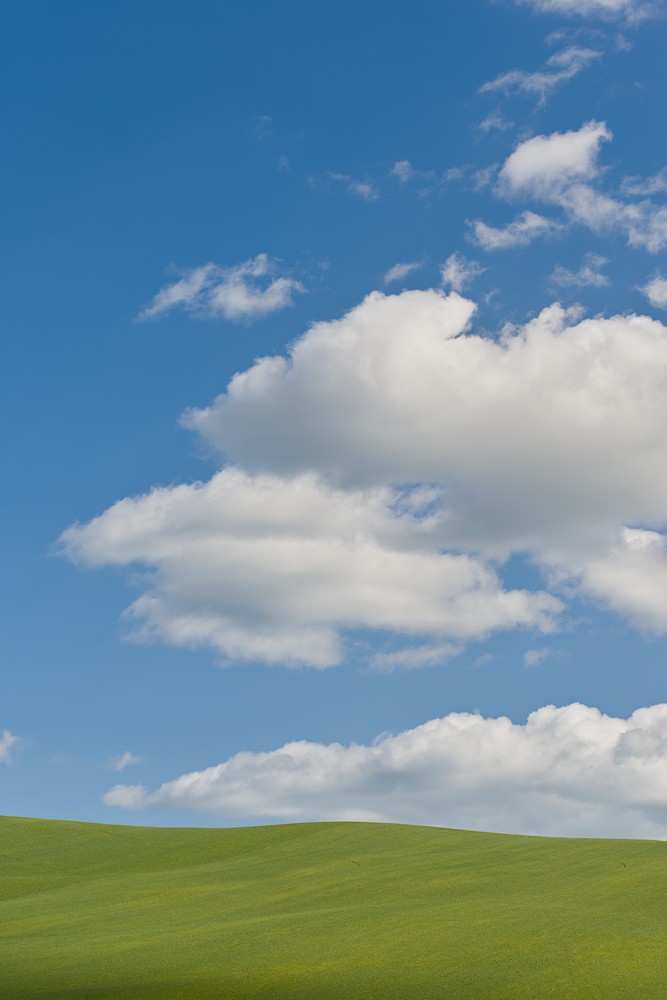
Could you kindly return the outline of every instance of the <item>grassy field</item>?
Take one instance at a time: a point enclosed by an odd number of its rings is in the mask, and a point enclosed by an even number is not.
[[[0,998],[14,1000],[121,998],[125,1000],[224,1000],[243,997],[265,1000],[458,1000],[488,998],[667,998],[667,845],[657,842],[528,838],[383,824],[312,824],[216,830],[139,828],[0,818]]]

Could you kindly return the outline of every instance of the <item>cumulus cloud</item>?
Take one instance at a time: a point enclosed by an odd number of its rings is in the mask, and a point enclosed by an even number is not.
[[[560,224],[531,211],[524,211],[521,215],[505,226],[499,228],[493,227],[480,220],[476,220],[471,223],[472,238],[479,246],[488,251],[503,250],[530,245],[535,239],[551,237],[560,232],[563,228]]]
[[[649,280],[640,290],[645,294],[653,306],[663,309],[667,309],[667,279],[658,275]]]
[[[139,765],[143,762],[143,758],[128,751],[111,759],[108,764],[108,768],[116,772],[120,772],[131,766]]]
[[[19,748],[23,742],[21,738],[13,734],[7,730],[3,730],[0,736],[0,763],[11,764],[13,753]]]
[[[412,261],[414,262],[398,263],[389,268],[385,274],[383,279],[386,285],[403,280],[415,271],[419,269],[424,265],[419,261]]]
[[[601,268],[608,263],[607,259],[597,254],[590,253],[585,255],[583,263],[578,270],[573,271],[562,266],[557,266],[551,277],[552,284],[562,287],[607,287],[610,283],[608,276],[602,273]]]
[[[415,666],[421,657],[507,627],[553,629],[564,596],[574,590],[653,633],[667,633],[667,557],[663,534],[667,516],[667,327],[645,315],[582,319],[581,310],[552,305],[523,327],[506,327],[498,338],[473,331],[474,304],[455,293],[413,290],[390,296],[375,292],[338,321],[317,323],[293,343],[287,357],[261,357],[207,407],[189,411],[183,419],[231,464],[206,483],[161,488],[119,502],[87,524],[73,526],[62,535],[63,552],[83,564],[144,566],[140,595],[125,616],[136,637],[212,647],[228,659],[329,667],[341,662],[358,629],[374,631],[389,654],[401,650],[400,657],[383,665]],[[550,593],[505,590],[501,565],[512,553],[527,554],[543,570]]]
[[[461,254],[457,252],[449,256],[442,269],[442,281],[444,287],[460,292],[469,285],[486,270],[479,262],[467,259]]]
[[[661,9],[661,3],[651,0],[516,0],[521,4],[531,6],[534,10],[544,13],[554,13],[574,16],[599,18],[605,20],[611,20],[620,18],[632,22],[636,22],[646,19]]]
[[[667,537],[660,533],[643,529],[623,528],[603,553],[589,553],[579,560],[574,552],[546,557],[561,562],[560,578],[575,581],[585,593],[598,600],[603,606],[621,612],[639,628],[654,634],[667,634]]]
[[[598,160],[602,143],[611,141],[612,133],[603,122],[591,121],[575,131],[536,136],[519,144],[503,165],[498,178],[497,193],[509,199],[527,197],[558,206],[564,210],[569,221],[585,226],[595,232],[618,231],[624,233],[630,246],[644,248],[653,254],[667,246],[667,207],[655,205],[651,200],[628,202],[600,191],[595,185],[602,173]]]
[[[214,767],[180,776],[149,793],[143,786],[118,785],[103,796],[107,805],[131,809],[191,809],[229,818],[244,819],[390,821],[525,834],[667,838],[667,704],[638,709],[627,719],[611,717],[579,703],[563,707],[546,706],[531,714],[523,725],[506,718],[486,718],[475,714],[453,713],[396,735],[385,735],[369,745],[322,744],[298,741],[264,753],[243,752]]]
[[[602,54],[600,51],[578,46],[571,46],[551,56],[547,61],[545,69],[533,72],[518,70],[509,71],[482,85],[480,89],[480,93],[490,93],[499,91],[504,94],[520,93],[536,97],[541,105],[545,103],[547,99],[556,89],[576,76],[592,62],[600,58]]]
[[[398,639],[402,636],[473,638],[500,628],[527,626],[550,629],[560,604],[547,594],[504,590],[496,573],[473,556],[442,553],[439,519],[430,513],[430,498],[387,489],[339,490],[310,475],[287,478],[250,475],[228,467],[207,483],[154,490],[144,496],[121,501],[87,525],[68,529],[62,540],[69,557],[91,565],[140,563],[154,570],[149,586],[125,615],[139,638],[157,637],[178,645],[209,645],[228,658],[327,668],[343,660],[343,634],[358,629],[374,629]],[[407,663],[416,654],[410,649],[403,662]]]
[[[187,413],[185,422],[228,456],[252,469],[292,475],[312,468],[341,486],[358,488],[390,483],[437,483],[446,489],[439,516],[442,546],[500,557],[511,551],[546,553],[553,565],[586,555],[594,560],[616,549],[620,529],[639,525],[660,530],[667,513],[667,444],[663,430],[667,415],[667,329],[650,317],[622,316],[581,320],[577,312],[552,306],[522,328],[508,329],[499,341],[469,332],[473,304],[455,294],[445,297],[433,291],[411,291],[390,298],[375,292],[342,320],[317,324],[294,344],[289,358],[264,358],[232,380],[226,392],[205,409]],[[657,591],[662,612],[660,631],[667,627],[667,592]],[[582,587],[593,578],[581,573]],[[617,604],[625,613],[633,602]]]
[[[572,184],[593,178],[598,172],[597,160],[601,143],[612,139],[612,134],[604,122],[591,121],[576,131],[537,136],[520,143],[506,161],[500,173],[499,181],[502,189],[509,195],[530,195],[556,201],[561,192]]]
[[[258,318],[291,305],[295,293],[304,291],[302,284],[291,277],[277,276],[278,262],[263,253],[232,267],[220,267],[211,263],[196,268],[185,270],[177,281],[161,289],[150,304],[141,311],[138,318],[143,320],[161,317],[180,307],[200,317],[233,320]]]

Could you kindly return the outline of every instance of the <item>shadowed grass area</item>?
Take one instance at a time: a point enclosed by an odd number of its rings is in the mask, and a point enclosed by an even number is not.
[[[667,845],[658,842],[532,838],[383,824],[327,823],[231,829],[158,829],[0,818],[0,999],[235,1000],[422,1000],[499,998],[665,998],[667,992]]]

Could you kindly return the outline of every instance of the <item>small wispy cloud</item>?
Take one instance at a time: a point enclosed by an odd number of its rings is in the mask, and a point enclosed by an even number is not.
[[[0,762],[9,765],[12,761],[13,754],[21,746],[24,741],[19,737],[15,735],[8,730],[4,730],[0,736]]]
[[[540,104],[544,104],[550,95],[559,87],[572,79],[585,69],[590,63],[600,58],[602,53],[598,50],[576,46],[570,46],[547,59],[546,68],[538,71],[511,70],[482,85],[479,93],[500,92],[506,94],[517,93],[536,97]]]
[[[347,192],[354,195],[365,201],[374,201],[379,199],[380,195],[378,190],[374,182],[368,179],[362,181],[354,179],[351,175],[330,172],[328,175],[331,180],[345,183]]]
[[[255,139],[259,141],[267,137],[270,133],[272,128],[273,122],[272,116],[262,114],[260,115],[254,115],[252,122],[252,129]]]
[[[414,262],[397,263],[388,269],[384,275],[384,282],[388,284],[404,280],[409,275],[423,266],[423,262],[419,261],[412,261]]]
[[[562,287],[607,287],[610,283],[610,279],[601,270],[609,261],[605,258],[593,253],[585,254],[583,262],[578,270],[573,271],[559,265],[555,268],[550,280],[552,284]]]
[[[444,286],[458,292],[462,291],[486,270],[479,262],[468,259],[458,252],[454,252],[447,260],[442,268],[442,282]]]
[[[496,111],[486,116],[479,124],[479,129],[484,132],[497,131],[506,131],[510,130],[515,126],[514,122],[504,118],[500,112]]]
[[[253,319],[290,306],[296,293],[305,291],[302,284],[294,278],[278,275],[278,262],[262,252],[255,257],[231,267],[221,267],[211,263],[199,267],[183,270],[178,280],[162,288],[149,305],[139,312],[139,320],[155,319],[167,314],[176,308],[183,308],[199,317],[208,318],[221,317],[228,320]]]
[[[538,12],[560,14],[572,16],[596,18],[609,21],[617,19],[624,20],[630,23],[636,23],[655,15],[660,12],[662,5],[658,0],[516,0],[520,4],[531,7]]]
[[[406,648],[388,653],[378,653],[373,656],[371,663],[372,667],[379,672],[388,673],[392,672],[396,669],[419,669],[424,667],[435,666],[446,662],[453,657],[459,655],[461,651],[460,647],[453,644],[446,643],[434,645],[427,644],[419,646]]]
[[[480,669],[495,661],[495,656],[489,652],[485,652],[476,657],[469,665],[471,669]]]
[[[524,653],[523,658],[524,667],[528,669],[536,667],[542,664],[553,652],[547,648],[536,648],[528,650]]]
[[[667,166],[655,174],[647,178],[643,178],[635,176],[626,177],[622,183],[621,188],[621,193],[625,195],[644,197],[667,192]]]
[[[416,171],[408,160],[399,160],[394,165],[391,171],[391,175],[397,177],[403,184],[420,175],[418,171]]]
[[[128,751],[109,760],[107,767],[115,772],[120,772],[131,766],[139,765],[143,762],[143,758]]]
[[[470,223],[472,230],[472,237],[475,242],[484,249],[489,251],[502,250],[526,246],[539,238],[551,237],[562,229],[561,225],[538,214],[531,211],[524,211],[514,220],[502,228],[492,227],[480,220],[476,220]]]

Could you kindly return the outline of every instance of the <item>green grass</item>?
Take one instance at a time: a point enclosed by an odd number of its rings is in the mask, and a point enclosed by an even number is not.
[[[339,823],[214,830],[136,828],[7,818],[0,820],[0,997],[4,1000],[104,1000],[214,1000],[249,998],[256,1000],[480,1000],[484,998],[667,998],[667,845],[658,842],[529,838],[396,825]]]

